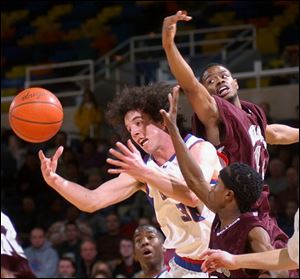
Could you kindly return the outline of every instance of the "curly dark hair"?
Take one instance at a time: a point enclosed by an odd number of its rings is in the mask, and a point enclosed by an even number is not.
[[[127,112],[133,110],[137,110],[147,114],[155,123],[163,122],[163,118],[159,111],[162,109],[168,111],[169,107],[168,94],[173,92],[172,91],[173,86],[162,82],[157,83],[145,86],[131,87],[125,87],[120,94],[115,97],[113,101],[108,104],[108,109],[106,113],[107,122],[112,125],[122,135],[129,133],[125,130],[124,119]],[[177,118],[177,123],[178,127],[181,132],[185,132],[183,122],[184,124],[184,119],[182,114],[178,113]]]
[[[210,63],[208,64],[204,67],[201,69],[199,77],[199,80],[202,84],[203,80],[203,76],[206,71],[210,68],[217,66],[221,66],[224,67],[231,75],[231,73],[227,67],[223,64],[219,63]]]
[[[260,196],[262,192],[263,188],[263,180],[260,174],[251,167],[246,164],[242,163],[234,163],[220,170],[220,176],[226,188],[230,189],[233,191],[239,208],[242,213],[249,212],[252,206],[257,200]]]

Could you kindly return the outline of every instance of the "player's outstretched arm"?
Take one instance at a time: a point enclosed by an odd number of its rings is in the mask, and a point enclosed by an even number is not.
[[[182,11],[178,11],[176,14],[165,18],[163,23],[162,32],[162,44],[167,57],[168,63],[173,74],[186,95],[194,111],[202,122],[206,124],[210,121],[212,121],[212,118],[217,119],[219,115],[218,114],[217,106],[215,100],[211,97],[209,93],[203,85],[199,82],[191,68],[182,56],[179,51],[175,44],[174,40],[176,33],[177,26],[177,22],[182,21],[188,21],[192,19],[186,12]]]
[[[164,172],[161,168],[155,169],[147,166],[144,162],[139,151],[137,149],[133,144],[131,140],[128,139],[127,146],[119,142],[115,143],[119,151],[113,148],[108,151],[117,159],[108,158],[106,162],[118,168],[113,168],[109,169],[109,173],[115,174],[124,173],[136,178],[138,180],[143,183],[147,183],[156,188],[161,192],[168,197],[172,198],[186,205],[193,207],[198,206],[200,202],[196,195],[192,191],[188,189],[184,181],[168,174]]]
[[[221,169],[221,165],[218,162],[217,154],[215,148],[208,142],[201,142],[193,146],[191,150],[188,149],[180,134],[176,123],[177,119],[177,110],[179,95],[179,86],[175,86],[173,89],[173,94],[169,94],[170,107],[169,112],[162,110],[160,112],[168,129],[170,135],[175,149],[179,166],[187,185],[205,205],[214,211],[214,205],[209,203],[208,194],[210,187],[210,182],[214,173],[215,167],[219,166]]]
[[[269,124],[271,125],[267,125],[266,132],[266,140],[268,144],[280,144],[284,145],[291,144],[299,142],[299,128],[294,128],[286,125],[280,124]]]
[[[251,253],[247,254],[233,255],[225,251],[209,249],[200,255],[200,258],[204,259],[201,269],[205,272],[212,272],[219,268],[224,268],[232,270],[243,268],[252,269],[262,269],[275,271],[284,269],[289,270],[296,269],[300,267],[293,261],[289,257],[287,248],[283,248],[259,253]]]
[[[56,173],[57,162],[63,151],[63,147],[60,146],[52,158],[47,158],[41,150],[39,152],[39,156],[41,163],[41,170],[44,178],[48,185],[54,189],[67,200],[78,208],[83,211],[90,212],[90,213],[100,209],[124,200],[137,191],[142,190],[142,186],[140,182],[126,174],[121,175],[102,184],[96,190],[90,190],[80,185],[65,179]]]

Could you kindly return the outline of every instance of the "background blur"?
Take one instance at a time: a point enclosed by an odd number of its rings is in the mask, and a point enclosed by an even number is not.
[[[13,1],[3,0],[1,4],[1,197],[1,207],[12,219],[20,235],[20,241],[25,248],[31,245],[29,234],[34,227],[41,226],[45,229],[47,239],[60,257],[67,253],[75,255],[77,277],[82,274],[82,257],[79,244],[86,238],[93,238],[97,244],[94,260],[103,260],[109,263],[110,272],[115,272],[117,263],[122,259],[119,249],[120,240],[124,237],[131,237],[134,229],[140,222],[156,223],[152,210],[143,194],[137,194],[127,201],[92,214],[83,213],[64,200],[44,183],[40,172],[37,152],[41,147],[48,155],[52,154],[57,146],[64,145],[65,149],[58,171],[65,177],[92,189],[111,177],[106,171],[107,167],[105,162],[107,151],[118,139],[113,129],[107,125],[104,115],[107,103],[127,85],[141,85],[164,80],[172,84],[176,82],[170,72],[161,45],[161,30],[163,19],[181,9],[187,10],[193,18],[190,22],[179,24],[176,40],[178,47],[197,75],[203,66],[210,62],[224,63],[238,80],[240,87],[240,97],[260,105],[265,110],[269,121],[299,127],[299,1]],[[30,144],[18,139],[10,129],[7,119],[7,112],[13,96],[25,88],[35,86],[43,87],[55,93],[63,104],[65,116],[62,130],[51,141],[41,144]],[[293,231],[293,217],[299,205],[299,167],[298,144],[287,146],[269,146],[271,158],[266,179],[271,188],[270,200],[274,217],[290,236]],[[63,241],[68,241],[66,222],[76,222],[80,232],[73,244],[62,248]],[[191,109],[183,94],[180,100],[188,128]],[[115,228],[110,229],[110,213],[114,213]],[[103,250],[103,238],[108,243],[118,243]]]

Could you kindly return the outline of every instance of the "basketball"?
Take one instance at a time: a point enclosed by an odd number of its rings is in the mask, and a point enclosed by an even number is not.
[[[39,143],[44,142],[52,138],[61,128],[63,121],[63,109],[61,103],[55,95],[46,89],[36,87],[34,88],[28,88],[22,91],[15,96],[9,108],[9,123],[12,129],[18,137],[28,142],[35,143]]]

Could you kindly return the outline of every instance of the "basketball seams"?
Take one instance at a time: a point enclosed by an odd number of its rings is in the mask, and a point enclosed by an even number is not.
[[[60,110],[62,113],[63,111],[63,110],[61,106],[57,106],[56,104],[50,102],[44,101],[29,101],[31,102],[21,103],[13,106],[13,108],[11,112],[17,108],[23,106],[27,104],[49,104],[54,106]]]
[[[16,115],[12,115],[11,119],[12,118],[14,118],[27,123],[38,124],[45,125],[58,124],[62,122],[62,119],[58,121],[52,122],[38,122],[30,120],[29,120],[15,116]]]

